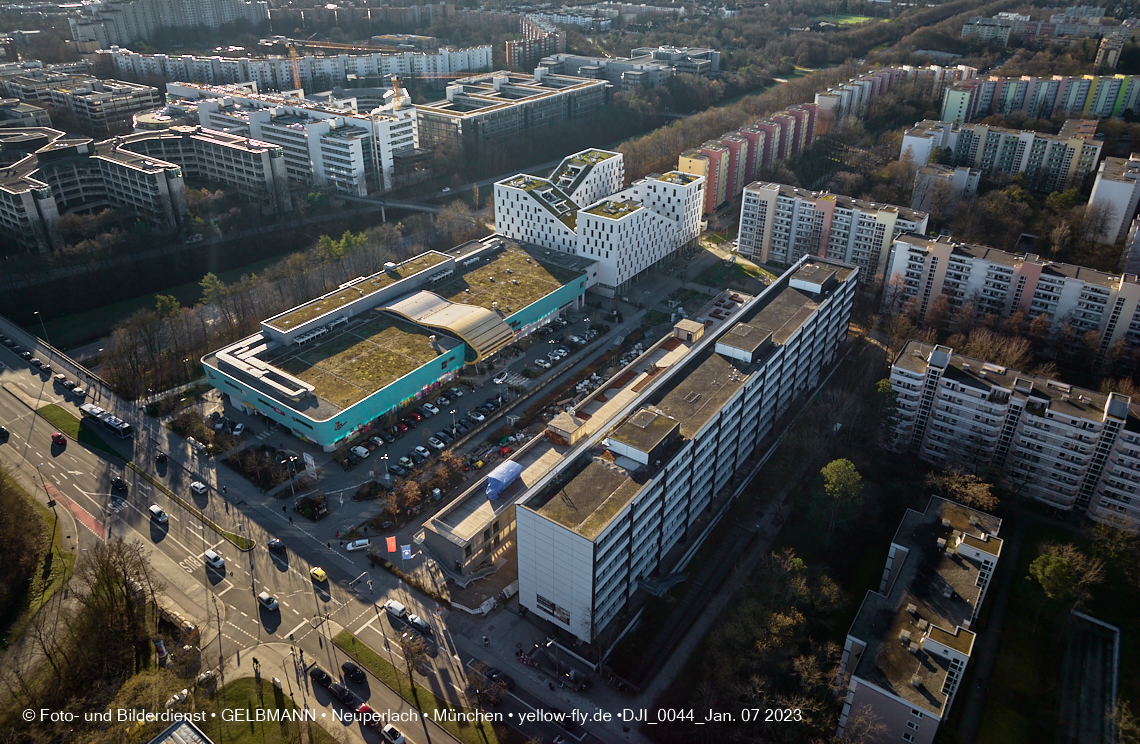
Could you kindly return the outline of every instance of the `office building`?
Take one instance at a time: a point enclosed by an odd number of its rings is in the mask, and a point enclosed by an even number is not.
[[[82,124],[92,131],[108,133],[115,129],[129,128],[134,113],[162,105],[162,98],[157,88],[151,86],[115,80],[100,80],[90,79],[79,84],[54,87],[48,92],[51,105],[69,111],[75,115]]]
[[[1060,191],[1079,185],[1082,179],[1096,168],[1104,141],[1096,137],[1096,121],[1068,120],[1057,135],[1043,134],[1031,131],[1008,129],[979,124],[955,124],[950,122],[926,120],[905,132],[902,147],[902,158],[909,158],[918,168],[928,163],[934,147],[952,150],[954,165],[977,169],[986,177],[1000,171],[1009,174],[1025,173],[1031,190],[1040,193]]]
[[[1009,36],[1012,30],[1012,24],[996,18],[975,17],[964,23],[960,34],[963,39],[968,39],[985,43],[996,41],[1003,47],[1008,45]]]
[[[465,78],[448,85],[445,100],[420,104],[416,106],[421,146],[427,148],[449,145],[468,148],[476,152],[485,147],[508,147],[533,131],[560,126],[585,126],[604,106],[607,99],[606,82],[550,74],[539,67],[532,76],[500,71],[487,75]]]
[[[777,183],[754,182],[744,189],[738,233],[738,250],[741,255],[759,263],[794,264],[804,255],[826,257],[860,267],[861,281],[880,281],[885,276],[892,242],[900,234],[913,232],[922,233],[927,229],[928,215],[910,208],[870,202],[824,192],[815,192]]]
[[[673,259],[680,249],[693,245],[699,236],[704,181],[699,177],[677,171],[650,175],[622,189],[624,173],[621,154],[597,149],[584,151],[565,158],[548,179],[523,174],[499,181],[495,186],[496,233],[521,242],[576,255],[593,261],[591,280],[596,292],[609,296],[617,295],[635,278],[662,261]]]
[[[535,16],[526,15],[521,18],[522,39],[505,41],[506,59],[508,67],[526,71],[533,68],[539,60],[548,55],[565,52],[566,44],[565,33],[552,23]]]
[[[712,78],[719,70],[720,52],[710,49],[662,46],[633,49],[629,58],[611,57],[594,57],[572,54],[552,54],[541,59],[539,65],[556,74],[607,80],[619,91],[630,91],[656,87],[666,83],[674,74],[690,74]]]
[[[1030,319],[1045,314],[1053,324],[1069,323],[1079,335],[1093,330],[1102,337],[1101,356],[1119,342],[1129,349],[1140,349],[1140,280],[1133,274],[1115,275],[1077,266],[1045,260],[1034,254],[1019,255],[987,247],[958,243],[948,236],[933,238],[913,234],[899,236],[892,245],[888,273],[890,289],[884,293],[884,311],[890,311],[907,302],[914,302],[920,317],[927,317],[937,297],[946,296],[952,312],[971,302],[977,312],[1004,318],[1018,311]]]
[[[449,78],[463,72],[481,72],[492,70],[492,48],[488,46],[460,49],[443,48],[433,52],[410,51],[358,53],[346,52],[332,56],[299,55],[296,60],[298,76],[303,90],[316,91],[339,87],[357,88],[370,86],[391,88],[387,81],[392,77],[436,79]],[[187,55],[139,54],[125,47],[113,46],[100,54],[106,54],[117,75],[136,80],[159,80],[191,82],[203,85],[227,85],[254,82],[260,91],[290,91],[295,89],[292,60],[285,56],[275,55],[258,58]]]
[[[51,128],[50,116],[44,108],[31,104],[23,102],[16,98],[0,98],[0,128]]]
[[[47,129],[0,129],[0,146],[16,158],[0,174],[0,232],[28,250],[46,250],[63,247],[56,220],[71,212],[110,207],[132,211],[149,224],[166,232],[181,229],[186,209],[185,176],[230,187],[266,212],[275,215],[291,211],[292,204],[286,181],[282,147],[197,127],[174,127],[169,129],[139,133],[100,142],[85,139],[69,139],[62,131]]]
[[[245,22],[255,27],[269,20],[268,3],[263,1],[229,0],[97,0],[97,2],[83,4],[78,15],[68,18],[73,40],[77,42],[98,42],[102,49],[139,40],[148,40],[161,30],[183,29],[194,30],[203,28],[217,29],[226,24]]]
[[[453,379],[464,366],[493,357],[498,351],[541,327],[565,309],[582,307],[590,261],[526,249],[495,235],[445,253],[431,251],[345,285],[329,293],[263,321],[259,332],[205,356],[202,361],[209,383],[224,393],[233,407],[273,421],[302,439],[331,451],[343,440]]]
[[[315,101],[292,95],[256,93],[257,83],[231,86],[206,86],[179,82],[167,84],[167,97],[183,106],[195,105],[199,121],[204,127],[246,136],[278,145],[283,149],[288,179],[311,185],[328,186],[342,193],[360,196],[393,188],[395,153],[417,148],[417,116],[406,90],[383,106],[367,112],[360,111],[356,99]]]
[[[927,164],[917,169],[912,198],[911,208],[928,213],[937,210],[943,214],[954,214],[958,203],[975,195],[982,175],[979,170],[962,166],[953,167],[936,164]]]
[[[756,298],[725,290],[598,388],[548,423],[545,435],[532,438],[510,456],[499,490],[487,490],[496,473],[486,476],[426,522],[416,541],[454,579],[467,584],[513,547],[517,548],[520,605],[588,643],[611,623],[643,581],[656,572],[669,573],[679,542],[695,540],[694,525],[744,461],[779,435],[774,425],[794,399],[815,388],[846,335],[857,269],[822,259],[805,258]]]
[[[989,514],[932,496],[923,511],[908,508],[892,540],[878,591],[868,591],[847,634],[839,674],[847,679],[847,693],[840,719],[838,735],[843,738],[851,714],[870,713],[884,728],[879,740],[931,744],[954,701],[975,649],[977,619],[1002,551],[1001,520]]]
[[[1128,158],[1107,157],[1100,165],[1088,204],[1092,210],[1090,221],[1095,232],[1087,236],[1099,242],[1115,243],[1124,238],[1135,215],[1140,197],[1140,154],[1134,154]]]
[[[959,355],[949,348],[910,340],[892,365],[890,380],[897,397],[893,446],[900,452],[911,452],[934,465],[998,471],[1017,493],[1063,511],[1082,510],[1096,521],[1122,520],[1134,527],[1140,527],[1140,501],[1136,497],[1140,471],[1140,410],[1127,396],[1116,393],[1104,394]]]

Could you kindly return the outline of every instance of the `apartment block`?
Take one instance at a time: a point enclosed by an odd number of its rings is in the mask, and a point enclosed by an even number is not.
[[[901,150],[903,159],[909,157],[919,167],[928,164],[934,146],[952,150],[954,164],[976,169],[986,177],[1000,171],[1011,174],[1026,173],[1031,190],[1041,193],[1064,190],[1079,184],[1082,178],[1096,168],[1104,142],[1096,137],[1096,121],[1068,120],[1056,136],[1024,130],[1015,130],[979,124],[955,124],[951,122],[926,120],[905,132]]]
[[[917,170],[910,208],[929,213],[936,207],[946,214],[954,213],[956,204],[975,195],[982,175],[979,170],[962,166],[953,167],[936,164],[927,164]]]
[[[522,242],[578,256],[597,262],[590,272],[589,283],[595,291],[610,296],[620,292],[629,282],[660,262],[673,258],[678,250],[694,243],[699,235],[704,179],[678,171],[651,175],[621,189],[624,172],[621,153],[589,149],[566,158],[547,179],[522,174],[495,184],[496,233]]]
[[[139,40],[148,40],[162,29],[177,29],[218,28],[225,24],[243,21],[255,26],[269,20],[268,2],[249,2],[242,0],[99,0],[83,4],[79,15],[68,18],[73,39],[78,42],[96,41],[104,48]]]
[[[1032,254],[1019,255],[988,247],[958,243],[948,236],[932,238],[911,234],[897,237],[891,249],[888,271],[890,289],[884,295],[884,310],[912,300],[919,315],[926,317],[938,297],[945,295],[953,311],[970,302],[978,312],[1005,318],[1016,311],[1031,319],[1043,314],[1054,324],[1069,323],[1080,335],[1093,330],[1102,336],[1101,356],[1119,342],[1129,349],[1140,349],[1140,280],[1133,274],[1113,275],[1087,268],[1049,261]]]
[[[825,192],[815,192],[777,183],[754,182],[744,189],[738,233],[738,249],[741,255],[760,263],[793,264],[805,255],[825,257],[860,267],[861,281],[882,280],[886,273],[892,241],[901,234],[911,232],[924,233],[927,227],[928,215],[909,208],[863,201]]]
[[[1,137],[5,153],[16,159],[0,173],[0,234],[30,251],[45,251],[62,246],[57,223],[59,217],[73,211],[106,206],[132,211],[150,225],[163,231],[177,231],[186,208],[185,187],[182,168],[174,163],[152,159],[120,147],[117,140],[94,142],[89,139],[68,139],[62,131],[45,128],[3,130]]]
[[[1000,518],[932,496],[923,511],[908,508],[892,540],[878,591],[868,591],[851,626],[844,645],[839,673],[850,680],[837,734],[842,738],[852,714],[867,710],[886,728],[879,740],[930,744],[951,708],[975,648],[977,619],[1003,549]]]
[[[528,15],[522,17],[521,24],[522,39],[505,41],[507,66],[525,70],[532,68],[547,55],[565,52],[565,33],[552,23],[535,16]]]
[[[417,115],[406,90],[402,89],[399,98],[367,113],[358,112],[356,99],[316,101],[293,95],[256,93],[256,83],[227,86],[208,86],[179,82],[167,84],[167,93],[171,100],[196,106],[200,123],[205,127],[276,144],[283,149],[288,179],[307,184],[331,186],[339,192],[357,196],[390,189],[393,185],[395,153],[418,147]]]
[[[476,149],[487,146],[504,147],[533,131],[552,126],[585,126],[607,102],[607,82],[548,74],[545,69],[537,68],[532,77],[504,71],[459,80],[447,86],[446,100],[421,104],[416,107],[420,140],[423,147],[432,148],[447,144]]]
[[[301,55],[295,60],[302,89],[312,92],[342,86],[356,88],[366,85],[387,87],[388,78],[442,78],[465,72],[484,72],[492,69],[492,48],[487,46],[459,49],[443,48],[433,52],[408,51],[355,54],[346,53],[328,57]],[[260,91],[286,91],[294,89],[292,59],[278,55],[256,58],[189,55],[140,54],[119,46],[112,46],[105,52],[118,75],[132,79],[182,81],[206,85],[224,85],[256,82]]]
[[[1094,64],[1096,69],[1106,69],[1113,70],[1117,68],[1124,45],[1129,41],[1129,36],[1119,33],[1104,36],[1100,42]]]
[[[1136,497],[1140,473],[1140,410],[1128,397],[1114,392],[1107,395],[956,354],[949,348],[910,340],[893,363],[890,380],[897,397],[893,446],[939,466],[956,465],[997,470],[1022,495],[1063,511],[1082,510],[1095,521],[1121,520],[1140,528],[1140,502]]]
[[[628,91],[657,87],[665,83],[675,74],[680,73],[711,77],[719,70],[720,52],[712,49],[662,46],[633,49],[629,58],[613,57],[592,57],[567,53],[553,54],[542,59],[538,64],[548,69],[551,73],[606,80],[613,84],[617,90]]]
[[[729,149],[717,142],[707,142],[699,147],[684,151],[679,157],[678,170],[705,179],[704,199],[702,207],[703,214],[712,215],[716,209],[735,195],[727,190],[729,162]]]
[[[612,23],[611,18],[598,17],[587,11],[580,12],[544,12],[531,14],[538,19],[553,24],[571,26],[582,29],[588,32],[606,32],[610,30]]]
[[[1101,163],[1088,204],[1094,211],[1094,221],[1100,228],[1089,237],[1104,243],[1115,243],[1124,238],[1135,215],[1140,197],[1140,154],[1134,154],[1128,158],[1107,157]]]
[[[1126,110],[1135,112],[1140,101],[1140,75],[1098,75],[1035,77],[1031,76],[1011,77],[988,76],[961,82],[944,89],[941,120],[966,123],[992,115],[1022,112],[1033,118],[1049,118],[1059,115],[1108,117],[1122,116]],[[1102,45],[1108,55],[1113,47]]]
[[[1009,36],[1012,30],[1012,24],[996,19],[978,17],[969,20],[962,25],[961,38],[984,42],[999,41],[1003,47],[1008,45]]]
[[[674,545],[695,537],[693,526],[743,462],[775,433],[775,423],[796,397],[814,389],[845,338],[858,269],[823,259],[805,257],[762,293],[753,298],[729,292],[717,297],[695,317],[678,322],[672,335],[661,340],[600,391],[549,423],[548,436],[534,438],[552,452],[523,470],[520,486],[506,493],[514,513],[520,605],[587,643],[611,623],[644,581],[658,570]],[[453,522],[471,513],[470,507],[458,507]],[[459,537],[444,524],[436,533]]]

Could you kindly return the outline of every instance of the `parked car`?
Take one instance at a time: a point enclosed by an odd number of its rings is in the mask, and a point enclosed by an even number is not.
[[[402,466],[397,464],[389,464],[388,467],[389,472],[393,475],[399,478],[405,477],[408,473],[408,469],[406,469]]]
[[[434,405],[430,403],[425,402],[421,407],[433,415],[439,414],[440,411],[441,410]]]
[[[208,490],[208,486],[202,482],[198,481],[191,482],[190,488],[195,494],[200,495],[206,494]]]
[[[412,411],[408,414],[408,418],[418,423],[423,421],[425,417],[423,413],[418,410]]]
[[[374,444],[378,447],[386,445],[386,440],[380,436],[374,436],[369,439],[370,442]]]
[[[70,391],[76,398],[83,399],[87,394],[85,389],[81,387],[77,386]]]
[[[501,406],[501,402],[497,397],[492,397],[485,400],[485,405],[490,407],[492,411],[496,409]]]
[[[416,614],[410,613],[407,618],[408,625],[425,636],[430,636],[432,633],[432,628],[428,622]]]
[[[409,470],[414,468],[414,464],[410,457],[406,456],[402,456],[398,461],[398,465]]]
[[[407,432],[410,428],[409,424],[401,420],[396,426],[397,432],[402,435],[403,433]]]
[[[437,450],[443,450],[446,446],[443,441],[438,438],[438,436],[433,436],[428,439],[429,445]]]
[[[444,395],[440,395],[436,401],[436,406],[446,406],[451,403],[450,399]]]
[[[406,739],[402,733],[391,724],[388,724],[380,731],[385,741],[389,744],[406,744]]]
[[[48,363],[41,364],[40,370],[42,374],[48,374],[50,375],[53,371],[53,367]]]
[[[345,547],[346,551],[353,552],[367,550],[370,544],[369,539],[359,539],[347,543]]]
[[[463,397],[464,393],[460,388],[456,387],[452,387],[447,391],[449,395],[457,399]]]
[[[23,351],[20,355],[23,359],[28,360],[32,359],[33,355],[31,351]]]
[[[485,421],[485,416],[476,409],[474,409],[467,414],[472,419],[477,422],[481,422]]]
[[[449,430],[444,429],[437,432],[435,436],[446,445],[451,443],[454,438],[453,434],[449,433]]]
[[[421,445],[415,447],[414,452],[417,453],[426,458],[431,456],[431,452],[427,449]]]
[[[509,371],[505,371],[493,378],[493,383],[497,385],[505,383],[509,376]]]
[[[351,448],[350,452],[355,456],[361,459],[367,459],[371,453],[365,448],[360,446],[356,446]]]
[[[534,361],[535,365],[543,369],[550,369],[552,366],[551,362],[544,358],[539,357]]]
[[[424,455],[417,451],[412,451],[410,455],[416,465],[420,465],[428,459],[428,455]],[[421,450],[422,448],[416,448]]]
[[[232,432],[233,436],[238,437],[243,436],[246,430],[246,427],[244,423],[238,423],[233,427]]]
[[[346,455],[342,461],[342,467],[344,471],[351,471],[361,461],[351,453]]]
[[[315,666],[309,669],[309,676],[316,685],[327,688],[333,683],[333,678],[326,672],[318,667]]]
[[[358,683],[362,683],[366,681],[367,677],[363,669],[351,661],[346,661],[342,663],[342,670],[347,678]]]
[[[371,728],[378,728],[383,720],[383,716],[377,713],[365,703],[360,705],[356,710],[357,718],[362,724]]]

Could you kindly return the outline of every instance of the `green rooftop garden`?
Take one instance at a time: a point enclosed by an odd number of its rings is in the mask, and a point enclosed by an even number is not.
[[[382,316],[353,329],[329,336],[327,341],[295,353],[293,346],[274,358],[266,360],[286,372],[314,386],[317,396],[339,408],[347,408],[436,358],[438,354],[428,340],[429,334],[426,330],[405,322]]]
[[[448,259],[443,254],[428,252],[400,264],[394,268],[383,271],[364,281],[303,305],[285,314],[266,321],[270,326],[283,331],[287,331],[375,292],[396,282],[438,265]]]
[[[657,180],[680,185],[686,185],[693,182],[698,176],[677,171],[670,171],[670,172],[657,176]]]
[[[617,220],[640,209],[642,205],[632,202],[626,202],[610,200],[606,200],[585,211],[591,214]]]
[[[535,255],[515,246],[510,246],[498,252],[489,262],[482,262],[431,290],[452,302],[493,309],[493,303],[498,302],[500,310],[507,315],[517,312],[580,276],[580,272],[540,261]]]

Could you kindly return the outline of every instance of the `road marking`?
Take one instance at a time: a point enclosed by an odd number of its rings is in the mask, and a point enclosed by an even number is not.
[[[234,588],[234,585],[230,584],[230,585],[221,591],[215,593],[215,596],[219,597],[223,596],[227,592]]]
[[[360,627],[356,632],[356,634],[359,634],[366,629],[368,629],[378,618],[377,616],[373,616],[370,620]]]
[[[250,616],[245,612],[243,611],[239,613],[244,617],[248,618]]]
[[[307,620],[302,620],[297,626],[284,635],[284,637],[288,637],[293,635],[296,631],[309,624]]]

